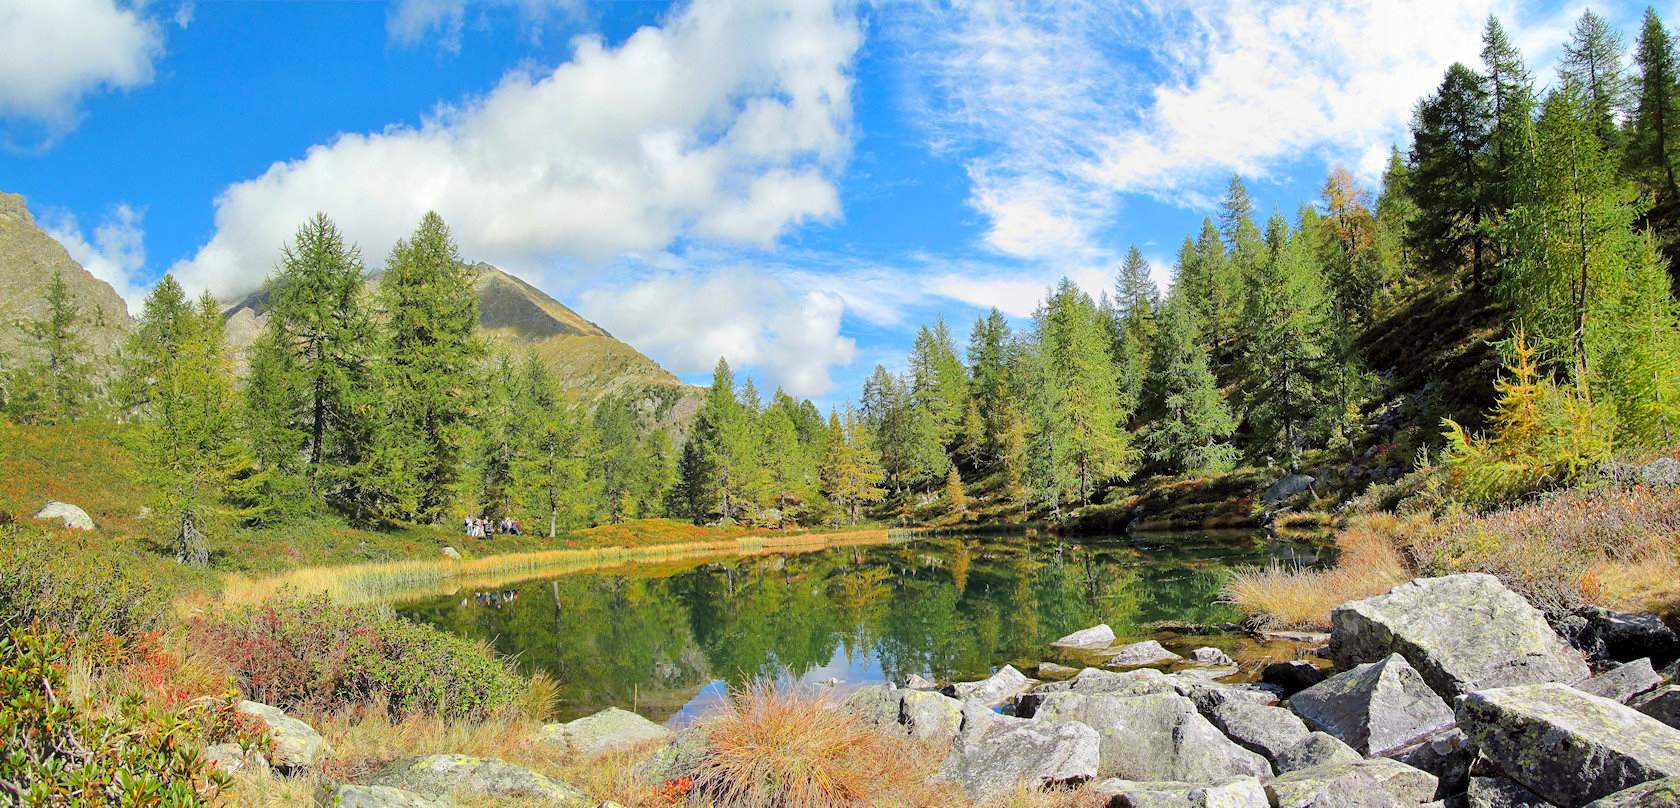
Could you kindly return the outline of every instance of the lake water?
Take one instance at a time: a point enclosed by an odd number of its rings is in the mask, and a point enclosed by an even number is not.
[[[1318,546],[1249,532],[1155,534],[1070,540],[1039,536],[938,537],[893,544],[826,549],[809,552],[630,566],[484,590],[472,590],[398,606],[399,613],[465,636],[486,639],[529,671],[545,670],[561,684],[557,719],[566,720],[616,705],[677,726],[715,706],[729,688],[760,678],[795,679],[811,686],[845,688],[917,674],[941,682],[982,678],[1007,662],[1032,675],[1054,638],[1105,622],[1123,639],[1156,638],[1180,654],[1202,645],[1220,646],[1248,668],[1298,653],[1290,643],[1265,643],[1241,633],[1189,631],[1159,625],[1165,621],[1209,626],[1233,622],[1240,616],[1218,596],[1229,570],[1246,564],[1318,564]]]

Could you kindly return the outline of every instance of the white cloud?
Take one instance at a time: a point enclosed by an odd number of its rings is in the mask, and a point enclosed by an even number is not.
[[[680,238],[770,244],[789,227],[841,214],[833,180],[851,150],[851,62],[861,42],[860,24],[849,8],[819,3],[788,4],[769,0],[702,0],[672,11],[660,27],[642,28],[616,47],[590,36],[573,41],[573,58],[544,74],[510,73],[488,94],[439,110],[418,127],[396,126],[378,133],[347,134],[226,190],[216,199],[216,233],[193,257],[172,268],[184,284],[228,297],[256,288],[298,223],[319,209],[333,216],[375,265],[427,210],[436,210],[449,222],[467,257],[523,267],[561,259],[597,261],[623,254],[658,252]]]
[[[23,119],[41,124],[49,140],[73,128],[79,118],[82,98],[101,89],[126,89],[148,84],[154,76],[153,62],[162,52],[162,36],[157,25],[139,12],[143,4],[128,8],[109,0],[0,0],[0,118]]]
[[[495,10],[511,9],[517,12],[519,25],[533,41],[540,39],[543,27],[552,17],[573,15],[582,9],[580,0],[397,0],[387,12],[387,32],[392,39],[405,44],[413,44],[432,35],[445,50],[459,51],[462,31],[466,24],[469,10],[476,7],[483,13]]]
[[[833,388],[831,368],[852,362],[856,354],[855,340],[839,335],[846,304],[836,295],[821,291],[791,289],[770,274],[738,267],[700,275],[665,273],[620,286],[585,291],[580,306],[617,337],[658,358],[669,369],[684,376],[709,372],[721,356],[737,369],[752,368],[763,371],[758,381],[778,385],[795,397],[821,396]]]
[[[137,311],[149,290],[149,284],[142,282],[138,276],[145,263],[144,234],[142,223],[143,213],[126,204],[119,204],[95,228],[91,243],[84,235],[74,215],[63,211],[47,213],[42,222],[43,229],[63,246],[72,257],[95,277],[110,284],[128,305],[130,312]]]

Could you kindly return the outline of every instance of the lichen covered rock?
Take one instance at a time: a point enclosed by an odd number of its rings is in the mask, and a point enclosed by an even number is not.
[[[1196,710],[1191,700],[1175,694],[1124,696],[1064,692],[1047,694],[1035,713],[1035,721],[1077,721],[1096,730],[1101,739],[1099,776],[1144,781],[1212,782],[1238,776],[1269,777],[1273,771],[1265,758],[1232,742]]]
[[[1602,798],[1589,804],[1586,808],[1680,808],[1680,778],[1666,778],[1647,782]]]
[[[1427,773],[1386,758],[1320,765],[1283,774],[1265,785],[1274,808],[1395,808],[1420,805],[1432,799],[1437,787],[1436,777]]]
[[[1142,782],[1111,778],[1094,784],[1091,790],[1102,799],[1108,808],[1269,808],[1268,797],[1260,781],[1251,777],[1243,777],[1212,784],[1173,782]]]
[[[269,760],[270,765],[285,771],[300,771],[314,768],[330,750],[324,738],[305,722],[289,716],[280,709],[261,703],[245,700],[238,703],[235,708],[240,712],[255,717],[267,727],[268,736],[273,743],[273,753]]]
[[[1022,786],[1038,788],[1048,785],[1083,783],[1096,777],[1099,763],[1099,737],[1092,728],[1081,723],[1023,719],[998,715],[979,703],[966,702],[963,709],[963,724],[959,737],[933,778],[937,782],[950,782],[960,785],[975,801],[984,801]]]
[[[1313,728],[1330,733],[1365,755],[1382,756],[1405,748],[1454,725],[1454,713],[1400,654],[1392,654],[1378,662],[1366,663],[1332,677],[1291,697],[1290,706]]]
[[[448,796],[426,796],[388,786],[370,785],[341,785],[332,794],[330,805],[336,808],[458,808],[459,804]]]
[[[499,759],[444,754],[400,759],[382,768],[371,780],[371,784],[391,787],[430,797],[458,795],[462,797],[516,799],[524,803],[582,808],[591,804],[586,794],[573,786]]]
[[[592,757],[617,748],[663,739],[671,734],[666,728],[635,713],[614,707],[610,707],[594,714],[565,723],[551,723],[540,729],[539,736],[543,741],[563,747],[581,757]]]

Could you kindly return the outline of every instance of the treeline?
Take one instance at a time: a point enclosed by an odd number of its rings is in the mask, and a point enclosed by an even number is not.
[[[1295,468],[1306,459],[1333,460],[1360,438],[1381,387],[1359,340],[1403,295],[1466,287],[1512,312],[1503,348],[1511,367],[1488,436],[1473,436],[1450,420],[1444,424],[1448,463],[1473,499],[1495,500],[1566,479],[1619,450],[1672,444],[1680,421],[1680,333],[1664,250],[1675,247],[1677,198],[1674,163],[1680,144],[1680,89],[1673,43],[1655,12],[1647,12],[1629,72],[1622,39],[1590,10],[1575,25],[1556,83],[1542,94],[1495,18],[1486,22],[1482,70],[1455,63],[1436,92],[1417,105],[1409,150],[1394,152],[1375,200],[1342,169],[1332,170],[1317,200],[1300,208],[1291,222],[1275,211],[1261,225],[1241,178],[1233,178],[1218,211],[1179,247],[1172,290],[1162,297],[1139,250],[1130,249],[1111,289],[1094,298],[1064,278],[1019,334],[997,310],[974,323],[963,363],[945,322],[921,329],[903,375],[878,367],[861,392],[863,422],[880,451],[885,487],[903,510],[940,488],[983,479],[1008,506],[1057,514],[1109,486],[1144,475],[1219,471],[1239,462]]]

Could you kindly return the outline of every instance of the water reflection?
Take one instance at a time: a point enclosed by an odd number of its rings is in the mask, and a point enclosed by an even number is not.
[[[1037,663],[1049,640],[1103,621],[1124,638],[1165,637],[1150,625],[1165,620],[1218,625],[1238,618],[1232,607],[1217,600],[1227,569],[1242,564],[1312,564],[1318,560],[1312,545],[1229,532],[1060,541],[1039,537],[947,537],[902,544],[630,568],[610,573],[582,573],[490,591],[461,593],[401,607],[403,614],[470,637],[484,637],[529,670],[546,670],[561,683],[560,720],[580,716],[610,705],[632,708],[656,720],[683,723],[722,697],[728,687],[761,677],[792,676],[809,683],[837,682],[843,687],[916,673],[939,681],[982,677],[1007,661],[1025,669]],[[1195,637],[1182,643],[1229,645],[1235,638]]]

